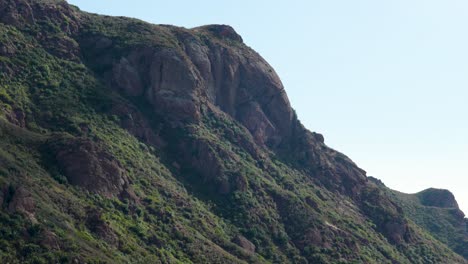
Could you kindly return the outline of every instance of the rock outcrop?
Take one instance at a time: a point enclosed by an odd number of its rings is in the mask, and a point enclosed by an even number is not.
[[[459,208],[454,196],[450,191],[442,189],[437,189],[431,188],[417,193],[417,196],[420,200],[421,204],[427,206],[431,206],[443,208]]]
[[[99,145],[87,139],[79,138],[75,139],[71,139],[59,140],[48,143],[47,149],[51,151],[56,163],[67,179],[68,183],[81,187],[87,190],[101,194],[108,197],[117,196],[130,186],[125,171],[117,160],[111,154],[107,152]]]
[[[248,239],[241,235],[238,235],[234,238],[233,242],[235,243],[245,250],[250,253],[255,253],[255,248],[256,248],[254,244],[248,240]]]
[[[35,210],[36,208],[35,201],[31,194],[29,190],[22,186],[20,186],[14,189],[10,188],[11,193],[9,195],[11,196],[8,202],[8,211],[12,213],[20,213],[24,215],[31,221],[34,223],[37,221],[35,217]]]
[[[374,263],[464,263],[463,259],[443,245],[463,254],[467,239],[457,234],[463,219],[452,197],[443,192],[424,193],[419,199],[427,205],[420,205],[417,198],[406,199],[417,204],[398,203],[384,185],[367,180],[365,172],[346,156],[328,147],[322,135],[308,130],[302,125],[291,106],[278,75],[260,55],[247,46],[232,27],[225,25],[210,25],[189,29],[166,25],[152,25],[136,19],[102,16],[83,12],[61,0],[0,0],[0,170],[0,205],[0,263],[136,263]],[[448,226],[452,238],[436,241],[407,218],[406,209],[418,208],[415,220],[422,213],[436,212],[438,221],[417,223],[422,227],[442,230]]]
[[[102,74],[114,88],[132,98],[142,98],[154,108],[153,114],[166,119],[175,127],[183,124],[200,122],[205,110],[213,112],[223,111],[247,128],[256,144],[280,152],[294,153],[294,159],[309,167],[310,172],[326,186],[351,195],[357,195],[360,187],[366,182],[365,172],[359,168],[345,156],[326,147],[322,134],[308,132],[297,119],[286,95],[282,83],[274,70],[259,54],[242,44],[242,40],[231,27],[222,25],[210,25],[189,30],[166,26],[156,29],[168,33],[178,43],[178,47],[148,46],[126,52],[118,57],[113,57],[114,50],[112,45],[113,41],[104,36],[94,35],[82,35],[80,41],[86,49],[85,57],[90,56],[89,61],[97,68],[102,69]],[[199,160],[201,166],[211,161]],[[95,55],[105,59],[96,60]],[[102,50],[103,45],[108,48]]]
[[[118,237],[115,234],[111,227],[102,219],[103,217],[101,212],[96,209],[89,209],[87,213],[87,216],[85,224],[91,232],[95,234],[107,242],[112,245],[117,245],[118,241]]]

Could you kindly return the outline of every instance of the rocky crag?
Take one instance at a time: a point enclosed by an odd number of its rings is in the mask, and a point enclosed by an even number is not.
[[[154,25],[130,18],[100,16],[83,12],[61,0],[0,0],[0,258],[3,263],[324,263],[466,263],[459,246],[464,240],[450,241],[436,238],[438,234],[412,216],[404,199],[399,199],[377,182],[368,179],[365,172],[344,155],[326,146],[322,135],[308,131],[300,122],[290,105],[279,77],[261,56],[243,43],[242,38],[228,25],[212,25],[189,29],[165,25]],[[438,199],[446,193],[419,194],[421,206],[454,207],[453,201]]]

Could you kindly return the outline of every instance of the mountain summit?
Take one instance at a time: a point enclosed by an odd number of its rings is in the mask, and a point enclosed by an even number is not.
[[[440,237],[441,232],[417,218],[424,212],[443,228],[460,228],[450,220],[465,219],[452,195],[434,189],[409,197],[388,189],[377,181],[366,177],[366,173],[346,156],[328,147],[321,134],[308,131],[300,122],[290,104],[280,79],[271,66],[257,53],[246,45],[232,27],[225,25],[210,25],[189,29],[166,25],[154,25],[135,19],[90,14],[59,0],[0,0],[0,260],[4,263],[466,263],[467,229],[455,237]]]

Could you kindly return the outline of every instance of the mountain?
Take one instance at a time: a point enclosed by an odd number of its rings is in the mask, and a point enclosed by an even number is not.
[[[368,178],[378,184],[403,210],[406,216],[420,226],[430,233],[433,237],[447,245],[454,251],[468,259],[468,220],[459,208],[454,196],[451,192],[447,190],[430,188],[414,194],[408,194],[389,189],[380,181],[373,177]]]
[[[462,238],[440,238],[438,232],[418,217],[432,217],[444,228],[455,227],[447,215],[450,211],[436,211],[431,209],[456,205],[443,193],[429,193],[417,195],[419,202],[385,188],[380,183],[366,177],[366,173],[346,156],[326,146],[323,135],[306,130],[289,103],[280,79],[270,65],[257,53],[243,43],[242,37],[227,25],[211,25],[190,29],[166,25],[153,25],[135,19],[87,14],[61,0],[0,0],[0,259],[2,263],[468,263],[463,257]]]

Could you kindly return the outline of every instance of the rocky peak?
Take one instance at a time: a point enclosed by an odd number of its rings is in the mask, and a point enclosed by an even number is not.
[[[444,208],[459,208],[454,196],[450,191],[444,189],[440,189],[430,188],[416,194],[422,204],[426,206],[430,206]]]
[[[106,71],[102,74],[111,80],[107,82],[130,97],[143,97],[161,114],[177,122],[199,122],[202,105],[209,108],[215,107],[241,122],[252,134],[257,144],[274,146],[291,136],[293,112],[281,81],[273,69],[258,53],[243,45],[232,45],[224,40],[242,40],[230,26],[211,25],[190,30],[173,27],[162,26],[154,27],[154,34],[166,34],[170,30],[169,38],[180,45],[166,47],[146,45],[137,49],[132,49],[118,57],[111,55],[116,53],[112,46],[98,52],[94,52],[102,41],[117,42],[105,36],[84,35],[79,37],[79,41],[86,53],[93,56],[98,53],[102,59],[91,62]],[[218,37],[211,37],[216,33]]]
[[[207,25],[200,27],[194,28],[195,31],[205,31],[210,33],[214,36],[220,39],[226,39],[241,42],[242,44],[243,40],[242,38],[231,26],[227,25],[211,24],[213,25]]]
[[[11,0],[0,0],[0,22],[7,24],[18,26],[22,24],[29,24],[34,23],[35,19],[31,5],[31,1],[24,0],[20,1],[16,0],[17,1]]]
[[[24,45],[15,45],[15,38],[0,44],[1,70],[6,61],[11,69],[10,79],[0,78],[0,104],[5,105],[0,122],[16,129],[1,136],[0,167],[0,233],[20,233],[19,225],[8,227],[15,232],[5,232],[5,214],[21,214],[39,221],[32,223],[48,228],[43,231],[34,228],[31,232],[44,238],[31,242],[45,246],[40,253],[26,243],[30,238],[0,237],[0,244],[9,246],[4,252],[27,262],[59,262],[65,258],[76,263],[97,262],[96,256],[110,258],[108,262],[120,263],[163,261],[237,263],[300,263],[361,262],[365,261],[405,263],[417,262],[420,256],[437,263],[464,263],[447,253],[446,248],[429,239],[407,219],[402,209],[377,182],[365,177],[366,173],[344,155],[326,146],[322,135],[308,130],[302,125],[290,105],[281,80],[270,65],[255,51],[243,44],[242,38],[228,25],[211,25],[190,29],[165,25],[152,25],[135,19],[102,16],[81,12],[62,1],[30,0],[0,0],[0,22],[8,24],[1,30],[24,37]],[[423,200],[432,206],[454,206],[451,201],[440,203],[430,195]],[[57,259],[35,259],[41,252],[55,254]],[[14,95],[20,90],[21,104],[14,104]],[[455,209],[422,208],[454,213]],[[85,247],[74,249],[74,241]],[[31,256],[25,256],[32,248],[36,252]],[[12,74],[23,71],[31,74]]]
[[[360,169],[344,155],[326,147],[322,135],[308,131],[299,121],[292,108],[281,81],[273,68],[256,52],[242,43],[240,37],[230,26],[220,25],[211,25],[190,29],[168,26],[153,26],[146,31],[152,36],[165,36],[166,41],[162,43],[143,42],[123,50],[117,48],[123,45],[118,37],[90,32],[82,33],[76,37],[81,48],[84,59],[93,66],[112,88],[130,98],[145,101],[153,107],[153,112],[167,120],[174,127],[181,127],[190,124],[198,124],[207,113],[224,113],[244,126],[250,133],[255,144],[262,148],[286,155],[295,162],[307,166],[310,174],[319,179],[329,188],[345,193],[356,195],[366,180],[364,171]],[[105,49],[100,48],[102,42],[108,44]],[[123,21],[129,25],[135,21]],[[117,31],[116,35],[125,34]]]
[[[20,28],[23,28],[42,20],[46,20],[50,23],[52,23],[59,27],[64,32],[70,34],[76,32],[77,28],[77,19],[79,15],[76,9],[69,5],[68,5],[66,1],[58,0],[0,0],[0,22],[6,24],[13,25]]]

